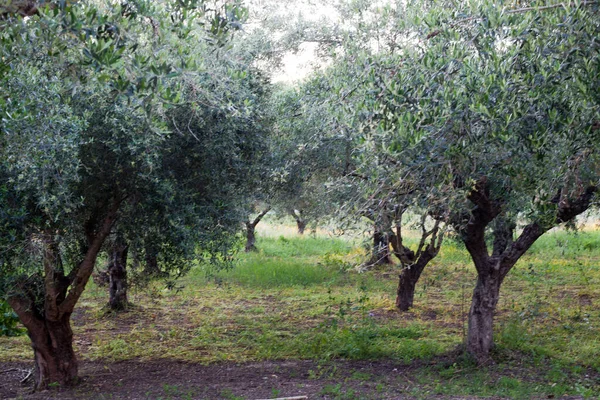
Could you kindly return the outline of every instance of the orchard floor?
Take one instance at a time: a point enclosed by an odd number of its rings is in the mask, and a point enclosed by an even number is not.
[[[71,389],[55,389],[34,393],[27,386],[20,383],[32,365],[24,363],[0,363],[0,399],[210,399],[249,400],[294,397],[313,399],[473,399],[482,398],[491,399],[512,398],[508,397],[449,396],[437,394],[419,382],[423,377],[422,370],[431,367],[426,364],[400,365],[391,361],[339,361],[323,363],[304,361],[258,362],[240,364],[228,363],[205,365],[175,361],[160,360],[152,362],[125,361],[116,363],[84,362],[80,365],[81,384]],[[561,399],[579,399],[584,397],[569,396]],[[550,395],[541,398],[554,398]]]
[[[106,311],[107,289],[91,281],[72,316],[75,350],[79,357],[81,384],[71,389],[56,388],[37,394],[19,383],[32,367],[33,356],[28,336],[0,337],[0,399],[167,399],[254,400],[304,396],[308,399],[584,399],[600,399],[600,230],[574,233],[559,231],[542,237],[511,272],[504,283],[495,319],[493,362],[481,368],[455,350],[465,341],[470,295],[476,275],[468,254],[458,243],[447,240],[434,263],[426,268],[415,293],[415,304],[411,312],[401,313],[394,307],[398,268],[390,265],[359,274],[357,266],[367,256],[358,244],[337,238],[278,236],[258,237],[259,253],[241,254],[234,268],[216,270],[210,265],[196,264],[185,277],[170,285],[156,281],[145,287],[133,285],[128,297],[132,304],[129,311],[115,314]]]

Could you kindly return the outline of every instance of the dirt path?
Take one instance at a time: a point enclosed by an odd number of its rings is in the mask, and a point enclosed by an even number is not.
[[[0,371],[12,370],[0,375],[0,398],[49,399],[216,399],[242,400],[271,399],[281,397],[304,396],[308,399],[412,399],[411,390],[415,385],[412,375],[416,367],[403,367],[387,361],[369,362],[340,362],[321,364],[310,361],[291,361],[248,363],[244,364],[223,363],[208,366],[174,361],[161,360],[149,362],[130,361],[117,363],[83,362],[80,367],[81,384],[75,388],[67,390],[56,389],[31,395],[19,382],[31,365],[22,363],[0,363]],[[431,395],[426,398],[449,398]]]

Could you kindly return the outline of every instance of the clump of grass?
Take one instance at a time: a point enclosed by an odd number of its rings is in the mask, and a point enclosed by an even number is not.
[[[306,287],[314,285],[332,284],[342,277],[339,271],[319,265],[308,264],[302,260],[298,260],[291,258],[272,258],[266,259],[258,255],[249,255],[237,266],[231,270],[221,271],[214,274],[213,278],[221,282],[227,282],[245,287],[264,288],[270,288],[296,286]]]

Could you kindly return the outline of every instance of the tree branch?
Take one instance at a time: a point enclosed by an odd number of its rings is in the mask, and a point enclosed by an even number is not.
[[[83,260],[79,265],[76,273],[74,277],[72,287],[64,301],[60,304],[59,309],[60,315],[67,313],[71,313],[75,305],[83,292],[95,265],[96,258],[104,242],[105,238],[109,235],[113,225],[116,220],[117,215],[122,199],[120,198],[115,198],[111,207],[104,219],[100,228],[95,234],[93,239],[88,248]]]
[[[259,215],[250,223],[252,227],[256,227],[256,226],[262,219],[271,209],[271,208],[269,205],[266,209],[259,213]]]

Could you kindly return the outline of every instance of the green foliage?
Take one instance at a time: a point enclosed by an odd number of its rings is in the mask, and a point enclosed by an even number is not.
[[[15,336],[23,334],[23,329],[18,326],[19,322],[18,317],[11,308],[6,301],[0,301],[0,336]]]

